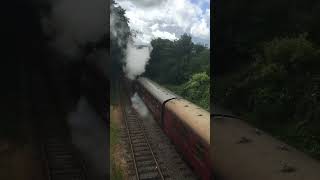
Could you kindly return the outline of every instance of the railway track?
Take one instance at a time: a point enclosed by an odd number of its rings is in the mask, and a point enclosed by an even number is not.
[[[83,162],[79,158],[77,154],[74,150],[71,144],[69,144],[66,140],[61,137],[55,136],[50,136],[45,139],[43,146],[43,152],[45,156],[44,158],[45,162],[48,180],[88,180],[87,176],[86,169]]]
[[[124,119],[125,127],[127,135],[131,153],[131,161],[134,168],[134,173],[132,179],[141,180],[147,179],[152,180],[163,180],[167,177],[163,171],[160,166],[157,158],[153,150],[149,141],[146,133],[137,113],[129,106],[125,102],[123,95],[120,95],[120,99],[122,106],[122,111]]]
[[[124,150],[124,155],[127,163],[129,179],[159,179],[172,180],[176,179],[195,180],[199,179],[192,170],[182,158],[179,152],[175,148],[168,137],[164,133],[158,124],[151,117],[141,117],[134,108],[132,108],[129,98],[129,93],[126,93],[126,88],[120,88],[120,100],[123,116],[123,125],[121,129],[121,137]]]
[[[89,179],[88,176],[87,169],[84,162],[81,158],[80,152],[76,150],[71,141],[71,137],[68,135],[67,130],[65,125],[58,121],[48,120],[48,122],[41,125],[42,133],[42,146],[41,144],[42,156],[45,173],[47,180],[85,180]]]

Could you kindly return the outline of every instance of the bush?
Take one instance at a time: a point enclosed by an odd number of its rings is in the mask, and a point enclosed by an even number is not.
[[[262,63],[266,66],[272,64],[281,67],[290,73],[299,73],[295,75],[301,75],[300,73],[311,72],[316,72],[317,68],[311,66],[316,65],[320,65],[319,52],[320,52],[312,42],[306,39],[307,35],[303,34],[295,38],[276,38],[273,40],[264,44],[263,51],[263,56],[262,54],[263,61]]]
[[[209,108],[210,92],[210,77],[205,73],[207,72],[201,72],[203,73],[199,73],[192,75],[192,76],[188,82],[183,85],[183,88],[181,94],[185,97],[191,101],[208,110]]]
[[[255,94],[255,102],[266,101],[270,108],[274,106],[274,110],[271,110],[270,114],[277,114],[275,115],[283,114],[279,118],[286,117],[290,119],[298,112],[300,107],[291,102],[295,102],[298,104],[304,102],[305,106],[315,105],[307,89],[314,88],[315,85],[312,81],[312,77],[317,73],[320,62],[320,57],[319,50],[313,43],[306,39],[306,34],[303,34],[295,38],[277,38],[269,42],[265,43],[261,57],[262,57],[256,67],[256,80],[263,82],[262,86],[269,90],[265,93]],[[307,118],[306,116],[312,108],[310,108],[300,115],[295,117],[296,121],[302,118]]]
[[[301,121],[306,121],[306,123],[299,123],[305,125],[309,122],[315,122],[320,110],[313,107],[319,106],[319,101],[314,101],[319,98],[319,93],[316,93],[318,86],[312,79],[317,72],[320,64],[320,51],[313,43],[306,39],[306,33],[297,37],[291,38],[276,38],[273,40],[265,43],[260,53],[255,55],[255,61],[251,66],[248,73],[244,73],[233,81],[233,85],[227,91],[226,95],[224,96],[226,104],[234,109],[242,111],[248,111],[253,114],[256,119],[264,124],[275,122],[285,122],[295,120],[297,123]]]
[[[240,68],[236,71],[223,77],[220,77],[219,84],[215,84],[215,98],[220,100],[226,108],[230,108],[233,112],[241,114],[247,120],[261,128],[268,131],[288,143],[308,153],[317,158],[320,158],[320,150],[319,146],[320,140],[320,75],[319,71],[320,63],[320,52],[319,47],[312,42],[308,40],[305,33],[296,37],[288,38],[276,38],[269,42],[265,42],[260,50],[254,55],[255,61],[245,70]]]

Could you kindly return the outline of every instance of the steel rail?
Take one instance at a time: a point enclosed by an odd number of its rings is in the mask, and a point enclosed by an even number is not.
[[[139,173],[137,167],[135,156],[134,152],[133,147],[132,141],[129,128],[127,120],[127,117],[125,108],[125,104],[123,99],[121,93],[119,93],[120,97],[121,104],[122,104],[121,108],[123,116],[124,122],[125,120],[126,130],[128,135],[130,146],[132,156],[134,164],[134,166],[136,174],[137,179],[139,179]],[[121,89],[121,88],[122,87],[118,88]]]
[[[140,179],[139,173],[136,160],[133,146],[132,141],[132,139],[128,123],[127,116],[128,116],[125,107],[126,106],[122,96],[120,93],[120,99],[122,106],[121,108],[123,113],[125,123],[128,136],[131,150],[132,155],[135,169],[137,179]],[[137,122],[140,128],[147,145],[151,154],[156,165],[156,168],[160,176],[161,180],[164,180],[165,179],[158,162],[152,149],[149,141],[145,133],[143,126],[140,121],[138,117],[136,121]],[[123,89],[122,92],[123,94]]]
[[[153,151],[150,145],[150,143],[147,137],[146,136],[140,121],[138,119],[137,121],[138,123],[141,129],[142,129],[143,135],[146,141],[150,151],[152,154],[154,160],[156,164],[156,166],[160,176],[161,176],[161,179],[164,180],[164,177],[160,167],[156,159]]]

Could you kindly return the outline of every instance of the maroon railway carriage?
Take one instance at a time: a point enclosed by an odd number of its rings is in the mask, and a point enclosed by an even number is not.
[[[164,117],[163,119],[164,123],[164,131],[169,137],[183,156],[198,175],[203,179],[207,180],[212,179],[212,165],[210,159],[210,114],[206,111],[186,100],[182,99],[173,99],[165,104]]]
[[[209,155],[210,139],[210,116],[208,112],[193,104],[183,99],[148,79],[141,77],[135,82],[134,88],[145,103],[153,115],[156,121],[160,124],[167,136],[168,136],[182,156],[200,177],[205,180],[212,179],[212,167]]]
[[[151,112],[155,120],[162,126],[163,126],[161,119],[162,119],[163,109],[163,105],[168,101],[172,99],[178,98],[179,97],[168,90],[167,90],[161,87],[157,84],[146,78],[142,77],[140,77],[135,85],[135,89],[143,100]]]

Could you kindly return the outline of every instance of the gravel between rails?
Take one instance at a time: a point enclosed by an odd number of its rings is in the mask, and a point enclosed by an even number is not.
[[[171,142],[169,138],[165,135],[163,131],[160,127],[155,121],[149,112],[147,116],[143,117],[139,116],[137,112],[132,108],[131,103],[127,97],[126,100],[126,104],[121,107],[126,107],[129,113],[133,113],[137,114],[144,131],[157,160],[157,161],[164,176],[164,179],[173,180],[194,180],[199,179],[190,168],[177,151],[174,146]],[[135,174],[135,170],[132,157],[131,155],[131,151],[128,137],[126,127],[123,122],[121,129],[122,144],[125,148],[124,153],[125,151],[125,159],[126,159],[129,171],[129,179],[136,179]],[[142,163],[148,163],[148,160]],[[156,178],[149,178],[152,179],[158,179]]]

